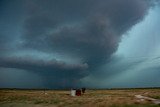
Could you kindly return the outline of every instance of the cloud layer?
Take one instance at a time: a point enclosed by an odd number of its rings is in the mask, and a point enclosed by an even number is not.
[[[22,27],[20,34],[17,37],[16,33],[12,40],[10,35],[8,36],[4,36],[1,33],[0,44],[2,47],[0,49],[3,53],[0,58],[0,67],[23,69],[29,71],[35,72],[40,75],[46,77],[46,80],[50,82],[57,87],[63,83],[68,84],[64,87],[70,87],[74,86],[76,87],[75,83],[79,81],[82,78],[92,73],[100,73],[99,71],[100,67],[107,63],[108,61],[112,60],[111,57],[117,50],[119,43],[121,40],[122,35],[129,31],[131,28],[142,20],[148,12],[148,11],[153,4],[154,0],[123,0],[119,1],[115,0],[69,0],[66,1],[62,0],[49,0],[45,1],[41,0],[26,0],[25,5],[21,2],[19,3],[24,5],[23,11],[18,13],[24,17],[14,16],[22,20],[19,25]],[[45,53],[53,55],[53,57],[48,60],[43,58],[42,59],[23,56],[21,50],[29,51],[28,54],[34,50]],[[64,61],[63,57],[71,58],[71,60],[76,60],[76,63],[69,63],[68,61]],[[63,56],[58,60],[54,54],[59,54]],[[18,51],[17,55],[11,53],[11,52],[16,53],[17,49]],[[13,45],[9,45],[11,41],[13,42]],[[4,37],[9,37],[9,39],[5,39]],[[37,54],[37,56],[41,56],[41,54]],[[23,8],[20,5],[19,9]],[[15,46],[13,51],[12,46]],[[14,3],[13,7],[17,5]],[[16,0],[15,3],[18,3]],[[8,53],[8,49],[10,50]]]

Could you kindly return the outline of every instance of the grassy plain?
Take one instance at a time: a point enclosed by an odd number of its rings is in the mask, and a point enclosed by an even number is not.
[[[127,89],[107,90],[87,90],[86,93],[81,96],[78,96],[74,97],[70,96],[70,91],[68,90],[48,90],[44,92],[43,90],[11,90],[1,89],[0,92],[0,107],[160,107],[160,105],[156,105],[154,104],[150,101],[144,100],[142,101],[136,98],[135,95],[141,95],[150,97],[158,99],[160,99],[160,89]]]

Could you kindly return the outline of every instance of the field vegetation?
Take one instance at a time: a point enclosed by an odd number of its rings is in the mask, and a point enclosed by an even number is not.
[[[153,104],[151,101],[145,100],[141,100],[136,98],[135,95],[141,95],[158,99],[160,99],[160,89],[127,89],[107,90],[86,90],[86,93],[85,93],[80,96],[76,96],[74,97],[70,96],[70,90],[45,90],[47,91],[41,90],[11,90],[1,89],[0,92],[0,107],[160,107],[160,105]]]

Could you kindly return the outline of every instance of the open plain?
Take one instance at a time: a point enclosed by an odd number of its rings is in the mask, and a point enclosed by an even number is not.
[[[76,96],[74,97],[70,96],[70,90],[45,90],[47,91],[41,90],[21,90],[11,89],[13,90],[7,89],[1,89],[0,92],[0,107],[160,107],[160,105],[158,104],[154,104],[153,100],[148,99],[138,98],[135,96],[143,96],[155,99],[159,102],[160,96],[160,89],[123,89],[105,90],[86,90],[86,93],[85,93],[80,96]]]

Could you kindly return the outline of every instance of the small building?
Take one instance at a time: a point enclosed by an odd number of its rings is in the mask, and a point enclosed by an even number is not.
[[[71,89],[71,96],[76,96],[76,90],[75,89]]]

